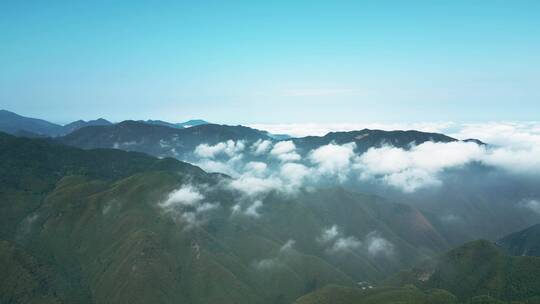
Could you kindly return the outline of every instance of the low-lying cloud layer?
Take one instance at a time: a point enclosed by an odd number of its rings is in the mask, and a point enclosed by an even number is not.
[[[370,149],[359,157],[354,165],[360,174],[360,178],[364,180],[378,178],[389,185],[401,189],[406,192],[412,192],[420,188],[439,185],[441,182],[438,177],[438,174],[445,169],[463,166],[473,161],[480,161],[487,151],[484,147],[472,142],[459,142],[441,143],[427,142],[417,146],[413,146],[408,150],[387,146]]]
[[[346,235],[337,225],[333,225],[327,228],[322,231],[320,236],[316,240],[325,247],[328,254],[341,254],[350,251],[357,251],[364,250],[369,255],[373,257],[378,257],[382,256],[389,257],[394,254],[394,245],[389,241],[381,236],[377,231],[373,231],[367,234],[361,242],[356,236]]]
[[[457,125],[450,123],[417,124],[418,129],[432,131],[443,129],[453,129],[452,136],[460,139],[475,138],[487,142],[487,146],[471,142],[455,142],[443,143],[427,142],[404,149],[389,145],[374,147],[362,154],[357,154],[355,142],[341,144],[331,143],[316,148],[310,151],[299,152],[294,142],[290,140],[275,142],[267,140],[259,140],[253,143],[228,141],[214,145],[201,144],[195,149],[194,154],[199,159],[195,163],[208,171],[226,173],[238,179],[230,186],[250,196],[255,196],[277,189],[284,192],[291,192],[307,183],[335,181],[341,183],[349,181],[374,182],[395,188],[405,192],[414,192],[420,189],[442,185],[441,175],[445,170],[462,168],[472,163],[498,168],[514,174],[538,175],[540,171],[540,123],[497,123]]]
[[[252,264],[253,268],[258,271],[269,271],[278,268],[285,267],[285,261],[286,257],[294,251],[294,246],[296,241],[290,238],[286,243],[281,246],[276,256],[268,258],[253,261]]]
[[[308,191],[317,184],[337,184],[360,185],[364,183],[380,185],[408,193],[440,186],[444,184],[445,171],[462,169],[471,164],[478,164],[514,175],[531,177],[535,180],[540,178],[540,124],[499,123],[499,124],[465,125],[452,136],[462,138],[477,138],[488,143],[487,145],[461,141],[443,143],[427,142],[404,149],[388,145],[373,147],[361,154],[356,151],[356,144],[352,142],[343,144],[330,143],[308,151],[299,150],[292,140],[280,141],[260,140],[253,142],[231,140],[213,145],[201,144],[192,152],[197,164],[207,171],[230,174],[233,178],[218,185],[235,193],[236,201],[231,210],[231,215],[257,218],[261,216],[266,198],[271,192],[289,196],[294,195],[301,189]],[[220,203],[207,200],[203,189],[190,185],[185,185],[171,192],[160,204],[163,209],[173,213],[191,226],[200,223],[208,212],[220,207]],[[337,227],[330,227],[321,238],[327,238],[333,241],[330,250],[336,252],[358,248],[364,241],[337,235]],[[386,243],[372,236],[370,252],[389,251]],[[540,203],[534,199],[521,201],[518,205],[540,214]]]
[[[391,131],[392,130],[416,130],[425,132],[446,133],[455,128],[457,124],[452,122],[422,122],[418,123],[321,123],[301,123],[279,124],[252,124],[247,126],[257,129],[264,130],[274,134],[287,134],[294,137],[315,136],[323,136],[330,132],[334,132],[353,131],[365,129],[375,129]]]
[[[367,244],[367,249],[368,253],[372,256],[384,256],[389,257],[394,254],[394,246],[391,242],[384,238],[378,233],[378,232],[374,231],[369,233],[366,237],[365,243]]]
[[[299,146],[301,142],[290,140],[280,141],[260,140],[252,142],[246,141],[227,141],[212,145],[202,144],[194,148],[192,161],[207,171],[229,174],[231,179],[225,178],[215,186],[186,184],[170,192],[159,204],[164,211],[171,214],[188,228],[204,223],[210,215],[218,211],[223,212],[232,219],[260,221],[272,210],[268,205],[276,195],[289,198],[320,185],[341,185],[354,188],[365,185],[375,185],[390,193],[418,193],[418,197],[426,193],[421,189],[438,189],[444,186],[449,172],[461,172],[468,175],[468,169],[478,167],[490,172],[503,172],[504,176],[517,175],[535,181],[540,180],[540,124],[522,124],[506,123],[502,124],[465,125],[459,129],[454,129],[453,137],[461,139],[474,138],[484,141],[489,145],[483,145],[473,141],[411,143],[406,149],[389,145],[375,146],[362,153],[358,153],[356,142],[340,144],[333,142],[308,150]],[[353,253],[375,258],[390,258],[398,254],[399,249],[392,239],[378,231],[360,235],[352,233],[336,224],[325,228],[311,237],[326,254],[333,256]],[[254,270],[262,271],[285,266],[283,258],[295,250],[295,240],[289,240],[271,257],[252,261]],[[512,201],[515,208],[540,214],[540,202],[534,192],[521,201]],[[454,214],[451,208],[437,215],[443,223],[455,225],[464,223],[467,219],[462,213]],[[227,191],[233,199],[232,204],[226,205],[216,199],[209,199],[212,186]]]
[[[291,141],[282,141],[276,143],[270,152],[271,156],[275,157],[284,162],[293,161],[297,161],[301,159],[300,155],[296,152],[296,148],[295,144]]]
[[[522,201],[521,201],[520,205],[525,208],[538,214],[540,214],[540,202],[539,200],[531,199],[526,199]]]
[[[206,198],[201,189],[189,184],[185,184],[169,193],[165,201],[159,203],[160,207],[167,212],[173,214],[178,219],[182,221],[186,224],[186,228],[190,228],[203,222],[204,222],[204,214],[219,207],[219,203],[206,201]]]
[[[227,156],[232,157],[238,153],[244,150],[245,146],[244,141],[236,141],[228,140],[228,141],[220,143],[213,145],[202,144],[196,147],[194,153],[200,157],[205,158],[213,158],[221,154],[229,155]]]

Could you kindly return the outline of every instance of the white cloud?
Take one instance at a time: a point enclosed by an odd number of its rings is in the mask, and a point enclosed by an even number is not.
[[[199,213],[204,212],[218,208],[219,204],[215,203],[210,203],[206,202],[202,204],[198,206],[197,205],[196,211]]]
[[[239,176],[241,174],[235,169],[235,165],[234,163],[229,161],[225,162],[208,159],[204,159],[202,160],[193,164],[198,166],[202,169],[207,172],[217,172],[229,175],[233,177]]]
[[[326,252],[330,254],[334,254],[357,249],[363,244],[355,236],[343,236],[343,234],[340,230],[337,225],[332,225],[332,226],[323,230],[321,234],[317,239],[317,241],[330,247],[326,248]]]
[[[511,147],[515,149],[522,149],[540,146],[540,122],[488,122],[486,123],[469,123],[458,126],[456,131],[451,133],[451,136],[460,139],[464,139],[473,138],[478,139],[490,144],[503,147]]]
[[[242,152],[245,148],[245,143],[242,141],[235,141],[230,140],[211,146],[206,144],[202,144],[196,147],[193,154],[200,158],[193,163],[207,172],[217,172],[226,174],[235,177],[240,176],[242,171],[244,171],[245,162],[244,161],[244,155]],[[225,156],[218,159],[215,158],[218,156]]]
[[[219,203],[204,202],[205,197],[199,189],[189,184],[181,186],[179,189],[174,190],[168,194],[167,199],[163,202],[159,203],[159,206],[174,217],[182,221],[186,224],[186,229],[188,229],[204,222],[204,214],[219,207]]]
[[[300,186],[303,182],[305,178],[309,175],[310,171],[307,167],[301,164],[295,163],[286,163],[281,166],[280,172],[280,176],[287,181],[286,185],[290,188],[296,188]]]
[[[317,165],[317,168],[320,173],[330,175],[336,175],[342,180],[344,180],[350,169],[351,161],[355,155],[354,150],[356,147],[356,143],[351,143],[339,145],[330,142],[330,144],[322,146],[310,152],[309,156],[309,160],[313,163]]]
[[[394,130],[416,130],[426,132],[444,133],[451,129],[457,128],[457,124],[450,122],[431,122],[409,123],[369,123],[303,123],[281,124],[251,124],[250,127],[257,129],[269,131],[270,133],[277,134],[287,134],[294,137],[313,136],[323,136],[330,132],[340,132],[353,131],[367,129],[376,129],[389,131]]]
[[[405,170],[388,174],[383,177],[382,180],[389,185],[400,189],[405,192],[413,192],[417,190],[417,189],[441,185],[442,183],[437,177],[435,172],[431,172],[423,169],[413,168],[407,168]]]
[[[297,161],[301,159],[301,157],[298,153],[294,152],[289,152],[291,153],[285,153],[277,156],[277,158],[284,162],[295,161]]]
[[[508,171],[516,173],[536,174],[540,174],[540,122],[536,121],[530,121],[528,122],[499,122],[477,123],[471,123],[460,125],[457,130],[450,135],[460,139],[475,138],[481,140],[495,147],[490,148],[482,160],[486,164],[502,168]]]
[[[350,236],[346,237],[341,237],[336,240],[333,245],[329,250],[330,253],[335,253],[353,250],[358,249],[362,244],[360,241],[353,236]]]
[[[249,206],[248,206],[244,212],[245,215],[255,217],[259,217],[260,215],[258,212],[258,210],[261,206],[262,208],[262,201],[258,200],[256,200]]]
[[[231,210],[232,214],[236,214],[240,213],[242,209],[240,204],[238,203],[234,205],[231,208]]]
[[[296,148],[295,144],[291,141],[283,141],[276,143],[270,152],[271,155],[279,159],[284,162],[291,161],[297,161],[301,159],[300,155],[296,152]]]
[[[438,171],[442,169],[462,165],[471,161],[480,159],[484,152],[484,148],[472,142],[458,142],[442,143],[426,142],[407,150],[390,146],[386,146],[378,148],[371,148],[359,157],[359,165],[364,167],[368,173],[375,174],[385,174],[399,172],[408,169],[422,169],[429,172]]]
[[[295,151],[296,147],[294,143],[291,141],[282,141],[277,143],[276,143],[270,153],[274,155],[278,155]]]
[[[360,156],[355,163],[354,167],[360,171],[360,175],[362,179],[378,178],[390,185],[401,189],[406,192],[412,192],[420,188],[437,185],[441,183],[438,177],[438,173],[448,168],[462,166],[470,162],[481,160],[485,153],[485,148],[474,143],[470,142],[458,142],[442,143],[426,142],[417,146],[414,146],[407,150],[390,146],[386,146],[378,148],[371,148]]]
[[[262,162],[250,161],[252,162],[248,162],[244,167],[245,171],[249,172],[251,174],[256,176],[260,176],[264,175],[265,172],[266,174],[267,167],[268,167],[266,163]]]
[[[166,200],[160,204],[161,207],[166,208],[173,207],[181,205],[182,206],[192,206],[197,204],[205,198],[204,195],[199,192],[196,188],[188,184],[189,185],[184,185],[180,188],[173,191],[169,194]]]
[[[273,190],[280,189],[282,185],[281,180],[274,178],[261,178],[249,175],[245,175],[233,180],[229,184],[230,187],[250,197],[254,197],[265,194]]]
[[[530,199],[522,201],[520,205],[536,213],[540,214],[540,201],[533,199]]]
[[[268,152],[272,146],[272,142],[269,140],[264,140],[260,139],[255,142],[254,142],[252,146],[252,150],[254,155],[262,155]]]
[[[366,240],[368,253],[372,256],[378,256],[382,255],[389,256],[393,255],[394,251],[394,245],[389,241],[382,237],[376,232],[372,232],[367,235]]]
[[[198,219],[197,220],[197,215],[195,212],[191,212],[191,211],[189,212],[184,212],[180,214],[179,215],[180,218],[184,220],[187,224],[186,228],[188,228],[188,229],[199,224],[200,223]]]
[[[293,248],[296,242],[295,240],[291,239],[289,239],[280,249],[280,253],[285,253],[289,252],[294,249]]]
[[[204,158],[213,158],[218,154],[225,150],[226,144],[224,143],[219,143],[215,145],[201,144],[197,146],[194,152],[197,156]]]
[[[423,188],[433,187],[442,185],[441,173],[446,170],[464,166],[472,162],[476,162],[502,169],[517,174],[533,174],[540,175],[540,123],[490,123],[484,124],[420,123],[405,125],[350,125],[344,124],[338,125],[340,130],[355,129],[374,126],[378,129],[419,129],[425,131],[439,131],[451,128],[458,138],[476,138],[496,146],[485,146],[470,142],[459,142],[441,143],[427,142],[405,149],[388,146],[373,148],[359,156],[354,152],[356,148],[354,143],[340,145],[333,143],[318,148],[308,152],[305,163],[301,158],[293,141],[289,140],[273,143],[267,140],[259,140],[251,145],[249,155],[268,157],[268,162],[244,160],[245,142],[229,141],[212,146],[202,144],[195,149],[194,154],[203,158],[196,164],[207,171],[224,173],[239,179],[230,186],[250,196],[265,195],[274,189],[284,193],[290,193],[309,182],[330,181],[329,176],[336,176],[338,182],[344,182],[353,175],[358,175],[361,180],[373,180],[407,192],[413,192]],[[281,165],[273,163],[270,158],[281,159]],[[218,155],[229,156],[227,160],[215,159]],[[290,133],[280,129],[278,133]]]
[[[427,142],[412,147],[408,150],[389,146],[377,148],[371,148],[359,157],[354,166],[359,171],[362,179],[379,179],[392,186],[399,188],[406,192],[412,192],[425,187],[440,185],[439,173],[446,169],[460,167],[473,162],[477,162],[518,174],[540,175],[540,135],[534,135],[536,131],[526,135],[505,125],[500,126],[494,125],[493,129],[509,133],[498,140],[502,143],[507,139],[510,145],[506,146],[484,146],[471,142],[463,142],[459,141],[446,143]],[[476,126],[475,132],[481,131],[495,139],[496,135],[489,131]],[[520,140],[508,139],[514,133]]]
[[[293,194],[304,184],[310,172],[309,168],[301,164],[295,163],[284,163],[275,170],[268,170],[265,163],[255,162],[251,162],[246,165],[249,169],[235,179],[228,182],[228,187],[240,192],[242,196],[241,199],[246,199],[250,200],[256,198],[260,199],[264,197],[269,193],[273,191],[277,191],[282,194]]]
[[[239,141],[227,140],[229,141],[219,143],[215,145],[201,144],[197,146],[194,152],[196,156],[203,158],[213,158],[220,154],[224,154],[230,157],[232,157],[239,153],[243,151],[245,147],[245,143],[243,141]]]
[[[337,225],[334,225],[324,230],[323,231],[321,235],[318,239],[319,242],[325,243],[329,242],[333,240],[340,235]]]
[[[521,174],[540,174],[540,146],[536,147],[532,147],[523,149],[503,148],[498,148],[488,151],[482,160],[485,164],[502,168],[510,172]]]
[[[285,244],[281,246],[277,255],[277,256],[269,258],[253,261],[252,265],[256,270],[261,271],[267,271],[273,269],[277,267],[284,267],[285,265],[282,260],[284,258],[294,250],[294,246],[296,241],[290,238]]]

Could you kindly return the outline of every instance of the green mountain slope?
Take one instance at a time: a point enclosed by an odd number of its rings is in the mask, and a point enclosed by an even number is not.
[[[82,120],[78,120],[70,123],[63,126],[63,131],[62,135],[68,134],[74,131],[84,127],[93,126],[105,126],[112,125],[112,123],[102,118],[99,118],[99,119],[87,121]]]
[[[101,149],[85,150],[63,146],[47,140],[19,138],[0,133],[0,207],[1,239],[6,242],[2,249],[2,267],[9,266],[14,255],[9,252],[16,248],[44,267],[35,267],[26,276],[23,268],[13,268],[4,286],[18,286],[34,294],[65,302],[100,303],[290,303],[300,296],[329,284],[352,286],[359,280],[376,281],[399,269],[412,266],[421,259],[446,248],[447,244],[418,210],[373,196],[353,193],[337,188],[302,190],[293,196],[273,193],[264,199],[258,217],[234,216],[231,208],[243,200],[238,193],[226,187],[228,177],[206,173],[194,166],[171,159],[157,159],[140,153]],[[160,206],[171,191],[187,185],[204,189],[205,201],[216,206],[204,214],[197,225],[191,227],[183,212],[194,212],[194,206],[188,206],[181,210],[166,210]],[[333,225],[339,227],[340,236],[349,241],[354,238],[355,247],[334,249],[332,245],[319,241],[321,233]],[[369,249],[371,238],[392,249],[385,253],[378,248]],[[34,287],[43,276],[54,277],[57,283]]]
[[[400,288],[376,288],[363,290],[360,288],[336,286],[327,286],[314,292],[297,299],[293,304],[331,304],[335,303],[346,304],[383,304],[392,303],[415,304],[447,304],[458,303],[457,298],[447,291],[437,289],[424,292],[413,286],[407,286]]]
[[[540,288],[540,258],[532,257],[519,257],[507,256],[496,246],[490,242],[481,240],[468,243],[449,252],[410,271],[400,273],[387,281],[389,285],[399,286],[406,284],[415,284],[423,289],[436,288],[448,290],[463,300],[468,300],[475,296],[486,295],[503,300],[524,300],[538,296]]]
[[[40,119],[25,117],[9,111],[5,110],[0,110],[0,132],[4,132],[12,134],[35,134],[41,136],[57,136],[63,134],[63,126],[56,124]]]
[[[487,241],[480,240],[468,243],[452,250],[436,258],[425,261],[410,271],[401,272],[391,277],[379,285],[362,283],[355,287],[350,287],[330,285],[303,296],[296,300],[297,304],[351,303],[491,303],[495,304],[514,303],[540,303],[539,291],[540,287],[540,258],[532,257],[515,257],[506,255],[495,245]]]
[[[58,277],[48,266],[41,263],[34,257],[22,249],[17,247],[13,243],[6,241],[0,241],[0,273],[2,273],[2,280],[0,280],[0,303],[62,303],[61,299],[68,299],[77,300],[65,294],[66,282],[60,282]]]
[[[193,152],[198,145],[204,143],[212,145],[229,140],[242,140],[253,142],[259,139],[270,139],[263,132],[243,126],[230,126],[210,124],[202,124],[188,128],[174,128],[157,124],[149,124],[145,122],[125,121],[114,125],[89,127],[80,129],[58,139],[61,143],[85,149],[102,148],[113,148],[131,151],[137,151],[160,157],[166,156],[180,158],[186,154]]]
[[[540,256],[540,224],[538,224],[517,232],[508,235],[498,240],[497,243],[504,251],[511,255],[522,256]]]
[[[78,120],[65,125],[64,126],[46,121],[41,119],[25,117],[5,110],[0,110],[0,131],[18,136],[29,137],[54,137],[68,134],[78,129],[89,126],[102,126],[111,125],[112,123],[102,118],[88,121]]]

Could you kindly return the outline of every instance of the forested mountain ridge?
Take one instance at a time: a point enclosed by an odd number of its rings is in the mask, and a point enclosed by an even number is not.
[[[34,301],[45,298],[50,302],[109,303],[146,303],[150,302],[177,303],[289,303],[303,294],[329,284],[352,286],[359,280],[376,281],[449,246],[419,211],[408,206],[390,202],[375,196],[349,192],[341,188],[301,189],[294,194],[271,193],[259,203],[250,200],[228,186],[229,177],[206,173],[195,166],[172,159],[158,159],[141,153],[107,149],[85,150],[64,146],[47,139],[29,139],[0,134],[0,170],[2,174],[1,211],[2,267],[6,267],[2,301]],[[173,209],[166,207],[168,201],[186,193],[196,198],[192,203],[177,202]],[[24,265],[7,267],[13,259],[21,260]],[[20,293],[11,292],[13,286],[19,286]],[[49,284],[40,285],[45,276]],[[424,224],[416,225],[420,218]]]

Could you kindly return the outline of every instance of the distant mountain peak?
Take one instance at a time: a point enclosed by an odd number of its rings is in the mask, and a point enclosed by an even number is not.
[[[6,110],[0,110],[0,131],[2,131],[11,134],[16,134],[21,132],[29,134],[32,133],[41,136],[57,136],[63,134],[63,126],[49,122],[41,119],[26,117],[20,115],[10,111]]]
[[[540,256],[540,224],[536,224],[520,231],[512,233],[498,240],[496,244],[509,254],[519,256],[523,255],[530,256]]]
[[[70,123],[63,126],[64,132],[63,130],[63,135],[68,134],[81,128],[91,126],[101,126],[112,125],[112,123],[111,122],[107,120],[102,118],[97,118],[99,119],[86,121],[84,120],[78,120]]]
[[[208,124],[209,124],[209,122],[199,119],[187,120],[189,121],[178,123],[173,123],[161,120],[152,120],[151,119],[144,121],[145,120],[141,120],[137,121],[140,122],[152,125],[157,125],[164,126],[172,128],[179,128],[181,129],[199,125]]]
[[[188,120],[188,121],[175,124],[175,125],[179,127],[186,128],[201,125],[210,124],[210,123],[204,120],[200,119],[191,119],[193,120]]]

